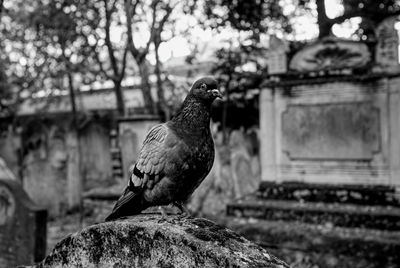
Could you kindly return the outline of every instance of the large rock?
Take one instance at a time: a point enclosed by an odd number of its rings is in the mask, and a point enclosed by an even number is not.
[[[34,267],[160,267],[268,267],[281,268],[288,267],[285,263],[270,254],[264,249],[233,232],[205,219],[195,218],[182,219],[177,216],[171,216],[163,220],[159,215],[147,214],[99,224],[88,227],[77,233],[70,235],[58,243],[50,254],[42,262]]]

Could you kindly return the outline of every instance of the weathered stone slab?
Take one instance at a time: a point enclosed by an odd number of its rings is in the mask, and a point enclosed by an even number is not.
[[[383,79],[375,78],[370,81],[361,81],[330,82],[322,76],[308,81],[312,84],[295,84],[287,87],[267,88],[261,92],[260,101],[260,130],[261,146],[262,181],[299,181],[311,183],[388,185],[399,185],[400,181],[397,172],[399,168],[398,154],[399,146],[396,139],[400,123],[397,108],[399,104],[398,92],[399,85],[398,78]]]
[[[45,255],[46,243],[46,227],[47,211],[37,207],[24,191],[18,182],[11,180],[0,179],[0,267],[14,267],[21,264],[28,264],[42,259]]]
[[[272,75],[273,74],[281,74],[286,72],[287,70],[287,57],[286,53],[288,50],[288,46],[284,41],[273,35],[270,38],[269,46],[269,50],[266,54],[267,61],[268,67],[268,73]]]
[[[172,216],[164,220],[159,215],[149,214],[143,214],[121,220],[93,225],[67,237],[56,245],[52,252],[39,264],[33,267],[159,267],[266,267],[283,268],[288,266],[262,248],[231,231],[215,224],[207,219],[191,218],[186,219]]]
[[[372,106],[371,102],[355,102],[353,103],[336,103],[320,105],[290,105],[287,110],[282,115],[282,128],[283,142],[282,149],[288,154],[291,159],[341,159],[370,160],[373,158],[373,154],[379,151],[380,147],[380,129],[379,110]]]

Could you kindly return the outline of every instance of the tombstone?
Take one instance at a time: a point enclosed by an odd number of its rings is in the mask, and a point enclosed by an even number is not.
[[[281,74],[286,72],[287,70],[287,58],[286,53],[288,49],[287,45],[284,41],[273,35],[273,36],[270,37],[269,47],[269,51],[268,51],[266,56],[268,60],[267,62],[268,66],[268,70],[269,74]]]
[[[231,175],[235,193],[235,198],[240,198],[247,194],[254,192],[258,187],[260,178],[259,174],[255,174],[253,167],[253,159],[249,151],[250,143],[243,130],[234,130],[231,134],[229,144],[231,152],[230,156],[231,170]]]
[[[136,162],[138,155],[139,151],[148,131],[155,125],[160,121],[158,117],[146,115],[141,115],[143,116],[138,116],[120,119],[118,122],[119,132],[119,146],[121,150],[122,161],[122,165],[124,178],[128,178],[129,174],[128,175],[130,166]]]
[[[376,36],[378,42],[376,46],[375,57],[376,63],[387,71],[393,70],[395,71],[399,69],[399,56],[398,52],[399,40],[397,31],[395,28],[395,24],[397,20],[397,16],[395,17],[390,17],[384,20],[380,23],[376,29]]]
[[[22,187],[17,181],[5,179],[0,179],[0,267],[14,267],[18,265],[27,264],[40,261],[44,258],[46,249],[46,233],[47,211],[36,206],[24,191]]]

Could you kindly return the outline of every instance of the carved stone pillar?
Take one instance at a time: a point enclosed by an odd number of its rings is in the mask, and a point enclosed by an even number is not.
[[[391,80],[389,88],[389,101],[390,117],[389,121],[390,129],[389,153],[390,159],[389,163],[390,167],[390,183],[400,188],[400,125],[400,78],[395,78]]]
[[[276,146],[275,148],[276,141],[275,132],[276,134],[275,119],[275,96],[274,89],[270,88],[266,88],[260,91],[260,133],[261,155],[261,163],[262,167],[261,175],[262,181],[276,181]]]

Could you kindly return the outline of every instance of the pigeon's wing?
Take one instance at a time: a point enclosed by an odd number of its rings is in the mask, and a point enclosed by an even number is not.
[[[167,160],[169,155],[174,154],[173,150],[180,142],[173,132],[163,123],[152,128],[147,135],[144,141],[137,161],[131,171],[131,174],[128,185],[123,194],[117,202],[110,216],[105,220],[107,220],[126,215],[128,209],[129,211],[129,215],[140,213],[146,207],[143,207],[142,200],[136,200],[138,195],[147,189],[152,189],[157,182],[163,177],[165,169],[168,165]]]
[[[174,133],[163,123],[152,128],[145,139],[137,161],[133,169],[130,181],[133,192],[137,188],[152,188],[158,181],[163,174],[166,166],[167,158],[172,148],[176,146],[179,142]]]

